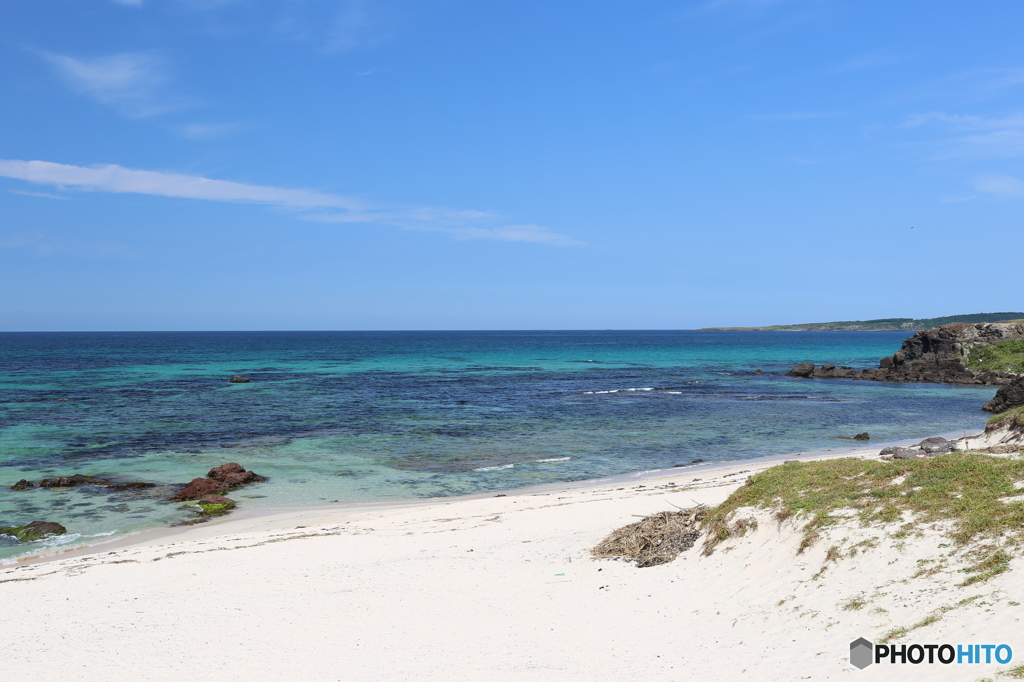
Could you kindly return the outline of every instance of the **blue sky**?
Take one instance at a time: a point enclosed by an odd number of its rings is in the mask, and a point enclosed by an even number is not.
[[[326,0],[10,0],[0,29],[0,288],[0,330],[684,328],[1019,310],[1024,197],[1024,4],[793,0],[612,1]]]

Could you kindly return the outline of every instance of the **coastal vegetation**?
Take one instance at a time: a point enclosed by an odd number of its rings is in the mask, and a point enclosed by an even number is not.
[[[987,429],[1001,428],[1014,429],[1024,429],[1024,406],[1020,406],[993,416],[987,420]]]
[[[990,345],[975,347],[968,358],[968,368],[980,370],[986,370],[996,372],[1005,372],[1024,373],[1024,339],[1008,339]]]
[[[669,562],[703,536],[703,555],[710,556],[719,544],[757,529],[757,520],[743,513],[757,509],[769,511],[778,523],[789,522],[800,524],[802,537],[796,553],[802,553],[820,540],[825,529],[844,523],[891,528],[890,536],[898,542],[930,526],[940,529],[956,552],[961,551],[968,564],[963,570],[967,575],[960,586],[983,582],[1008,570],[1012,558],[1024,544],[1024,460],[1014,457],[998,457],[977,452],[955,452],[947,455],[885,461],[848,458],[809,462],[788,462],[756,474],[715,508],[700,507],[656,514],[614,531],[592,551],[595,557],[619,557],[643,567]],[[833,545],[826,554],[826,565],[875,546],[861,542],[843,550]],[[1003,418],[1024,421],[1024,407]]]

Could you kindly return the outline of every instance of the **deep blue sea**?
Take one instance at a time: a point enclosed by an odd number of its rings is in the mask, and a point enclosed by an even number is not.
[[[273,507],[452,495],[598,477],[704,461],[730,460],[851,446],[850,436],[867,430],[875,443],[984,426],[985,414],[979,409],[995,388],[788,378],[780,375],[802,360],[871,368],[898,348],[908,333],[868,332],[522,331],[488,332],[4,333],[0,334],[0,527],[47,519],[67,526],[68,536],[20,546],[0,535],[0,560],[46,547],[77,543],[177,522],[192,517],[183,505],[166,502],[173,485],[204,475],[213,466],[233,460],[271,479],[231,494],[244,507]],[[15,481],[80,473],[161,484],[150,491],[119,492],[91,487],[10,491]],[[252,378],[249,384],[228,383],[236,373]]]

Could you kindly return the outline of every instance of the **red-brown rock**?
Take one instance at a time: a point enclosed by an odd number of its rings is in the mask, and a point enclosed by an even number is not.
[[[251,483],[260,482],[268,479],[246,470],[237,463],[229,463],[214,468],[209,471],[208,477],[225,483],[232,488]]]
[[[208,478],[196,478],[186,485],[184,489],[170,499],[170,501],[181,501],[198,499],[211,494],[218,494],[227,491],[230,486],[224,482]]]

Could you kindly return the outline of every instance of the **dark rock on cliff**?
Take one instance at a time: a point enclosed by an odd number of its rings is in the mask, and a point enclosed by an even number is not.
[[[33,483],[25,479],[22,479],[10,487],[11,490],[24,490],[34,488],[35,486]]]
[[[855,370],[848,367],[837,367],[833,364],[825,364],[818,367],[808,362],[797,365],[787,375],[796,377],[839,378],[901,382],[949,383],[975,385],[1003,385],[1011,382],[1019,376],[1011,372],[982,369],[971,367],[971,353],[976,349],[1015,339],[1024,339],[1024,323],[1012,322],[970,324],[956,323],[917,332],[903,343],[901,349],[893,355],[882,359],[877,370],[871,369]]]
[[[1014,408],[1024,405],[1024,377],[1020,377],[999,389],[994,397],[982,407],[983,410],[995,413],[1001,413]]]
[[[23,526],[5,527],[0,527],[0,534],[13,536],[20,542],[28,542],[41,539],[55,535],[61,535],[67,532],[66,528],[59,523],[38,521],[34,521]]]

